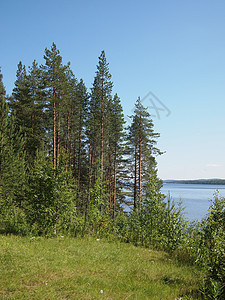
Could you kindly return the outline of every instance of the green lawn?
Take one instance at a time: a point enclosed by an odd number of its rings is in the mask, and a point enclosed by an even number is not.
[[[168,254],[117,242],[98,241],[92,238],[73,238],[61,237],[48,239],[44,238],[32,238],[0,235],[0,299],[164,299],[199,299],[197,291],[202,275],[199,270],[190,266],[181,265],[170,259]]]

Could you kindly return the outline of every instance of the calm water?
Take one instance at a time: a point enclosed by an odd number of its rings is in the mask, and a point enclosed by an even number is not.
[[[164,183],[163,187],[161,190],[166,196],[170,191],[171,196],[175,201],[179,201],[181,199],[185,208],[185,216],[190,220],[196,219],[200,221],[207,213],[210,205],[210,199],[212,199],[214,194],[216,190],[219,190],[219,194],[222,196],[225,196],[225,185],[219,185],[197,184],[184,184]]]

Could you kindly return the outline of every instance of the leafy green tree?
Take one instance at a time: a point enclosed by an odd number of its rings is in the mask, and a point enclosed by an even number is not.
[[[47,235],[67,230],[74,221],[76,210],[75,200],[76,196],[76,188],[73,183],[71,172],[66,169],[66,163],[67,158],[65,154],[60,155],[60,160],[57,169],[55,169],[52,160],[46,155],[46,151],[42,147],[42,150],[38,152],[35,161],[34,166],[29,177],[28,184],[28,202],[26,210],[31,228],[32,231],[38,235],[43,234]]]
[[[206,278],[205,282],[204,293],[207,299],[224,299],[225,295],[225,198],[220,196],[218,193],[215,193],[214,198],[211,202],[208,214],[206,218],[202,223],[201,242],[197,250],[197,260],[204,266],[206,273]]]
[[[105,202],[103,196],[105,193],[104,191],[105,187],[102,183],[101,181],[101,177],[99,176],[98,175],[96,181],[94,185],[90,190],[90,202],[88,208],[88,221],[92,229],[96,229],[101,222],[105,217],[106,208],[105,207]]]

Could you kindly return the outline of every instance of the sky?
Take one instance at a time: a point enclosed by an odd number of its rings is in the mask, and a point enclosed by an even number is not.
[[[135,102],[139,96],[144,106],[146,106],[153,119],[155,131],[160,133],[158,148],[165,153],[157,158],[159,178],[169,179],[225,178],[225,33],[225,0],[157,0],[141,0],[137,1],[129,0],[44,0],[0,0],[0,26],[1,30],[0,47],[0,65],[6,90],[9,95],[12,91],[16,77],[17,64],[21,61],[28,67],[35,60],[40,64],[45,63],[43,58],[45,47],[50,48],[54,41],[59,50],[65,64],[70,60],[72,69],[77,78],[82,78],[89,89],[92,85],[100,52],[104,49],[114,84],[113,93],[118,93],[124,110],[125,118],[129,124],[128,116],[132,114]]]

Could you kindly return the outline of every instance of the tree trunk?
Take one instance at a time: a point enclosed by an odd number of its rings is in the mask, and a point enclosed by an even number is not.
[[[53,167],[55,170],[56,166],[56,110],[55,95],[55,89],[53,92]]]
[[[3,132],[1,132],[1,136],[0,151],[0,187],[1,185],[2,171],[2,162],[3,148]]]
[[[69,147],[69,167],[71,167],[71,161],[72,149],[72,145],[73,129],[73,122],[72,124],[73,116],[73,107],[72,105],[71,112],[70,127],[70,132]]]
[[[135,170],[134,174],[135,172],[134,177],[134,210],[138,209],[137,208],[137,201],[136,197],[137,193],[137,153],[136,144],[135,147]]]
[[[32,124],[31,126],[32,128],[32,134],[34,134],[34,121],[35,117],[34,113],[35,101],[34,103],[35,96],[35,92],[33,88],[33,94],[32,109],[32,119],[31,117],[32,122],[31,120]]]
[[[57,157],[56,162],[57,166],[59,165],[59,161],[60,149],[60,112],[58,112],[58,121],[57,136]]]
[[[141,175],[142,167],[141,163],[142,153],[142,139],[140,135],[139,140],[139,211],[141,208],[141,187],[142,189],[141,184]]]
[[[90,192],[92,181],[92,172],[93,158],[91,146],[91,142],[90,140],[89,147],[89,173],[88,190],[88,197],[86,205],[85,216],[85,221],[87,221],[88,209],[90,201]]]
[[[109,152],[108,157],[109,164],[108,173],[108,190],[109,194],[108,199],[108,206],[109,214],[111,215],[112,199],[112,193],[111,188],[112,190],[111,174],[111,156]]]
[[[79,139],[78,154],[78,189],[80,192],[80,186],[81,170],[81,142],[82,134],[81,119],[81,115],[80,118],[80,124],[79,135]]]
[[[103,137],[104,131],[103,127],[104,119],[103,113],[104,115],[104,109],[103,105],[104,105],[103,99],[102,97],[101,110],[101,148],[100,153],[101,169],[101,175],[103,180],[103,144],[104,146],[103,141]]]
[[[115,209],[116,199],[116,195],[117,189],[116,191],[116,186],[117,176],[116,178],[117,170],[117,144],[115,141],[115,147],[114,162],[114,188],[113,203],[113,219],[115,219]]]
[[[69,111],[67,114],[67,130],[66,145],[66,154],[68,154],[69,150],[69,119],[70,121],[69,115]]]

